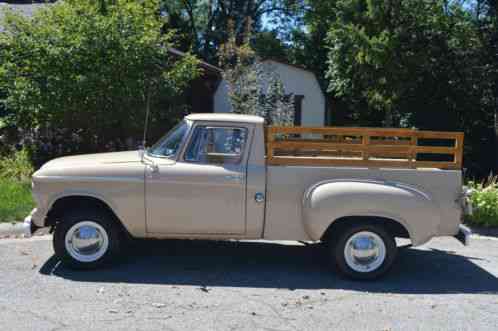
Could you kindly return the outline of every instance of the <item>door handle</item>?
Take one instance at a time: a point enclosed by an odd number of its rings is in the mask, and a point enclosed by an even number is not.
[[[236,181],[241,181],[245,178],[244,177],[243,175],[227,175],[223,177],[227,180]]]

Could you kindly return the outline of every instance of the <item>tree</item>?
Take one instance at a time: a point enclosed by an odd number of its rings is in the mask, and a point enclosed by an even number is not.
[[[267,66],[264,70],[266,74],[265,80],[266,86],[266,91],[262,93],[262,100],[263,116],[265,117],[267,125],[286,126],[293,126],[294,122],[294,99],[293,95],[286,94],[283,83],[275,69]]]
[[[491,104],[494,104],[495,118],[494,117],[495,142],[494,151],[498,150],[498,0],[478,0],[475,4],[475,15],[478,25],[482,42],[485,50],[484,54],[487,59],[485,73],[491,82],[489,99]],[[498,172],[498,153],[495,152],[495,162],[494,169],[495,173]]]
[[[327,44],[329,48],[327,77],[329,81],[329,91],[352,105],[359,119],[368,119],[368,125],[403,126],[437,130],[464,130],[466,134],[466,165],[482,175],[489,171],[489,162],[493,109],[489,95],[492,90],[492,78],[486,74],[491,61],[484,56],[485,49],[472,13],[461,2],[408,0],[402,1],[336,0],[334,18],[328,32]]]
[[[188,55],[182,58],[173,58],[168,51],[175,31],[162,31],[164,21],[160,14],[158,1],[152,0],[138,2],[129,0],[98,1],[86,0],[65,0],[37,11],[32,19],[13,12],[5,13],[4,24],[6,31],[0,35],[0,90],[6,91],[6,98],[3,102],[11,114],[9,121],[25,131],[35,128],[64,128],[67,135],[78,134],[84,144],[83,151],[104,150],[107,142],[140,136],[144,121],[144,109],[148,99],[154,109],[160,104],[164,107],[164,100],[170,103],[192,79],[198,75],[198,62],[194,56]],[[159,124],[154,119],[159,117],[163,118],[169,107],[153,112],[152,124]],[[169,124],[162,122],[163,129]]]
[[[259,32],[263,24],[263,18],[270,20],[275,27],[284,26],[289,30],[304,9],[304,0],[161,0],[162,9],[169,20],[167,26],[180,30],[182,40],[189,40],[187,47],[192,47],[196,53],[208,61],[216,63],[219,47],[227,41],[229,36],[226,30],[227,24],[231,21],[237,44],[241,44],[244,38],[245,27],[250,20],[254,34]]]
[[[255,34],[251,44],[254,50],[259,57],[265,59],[272,59],[288,61],[289,57],[289,46],[285,45],[278,37],[277,33],[274,31],[262,31]]]
[[[227,85],[228,94],[233,112],[240,114],[250,114],[264,117],[268,125],[276,125],[289,126],[293,124],[294,114],[293,95],[286,95],[283,84],[276,70],[269,65],[262,63],[250,45],[250,20],[248,20],[245,36],[242,45],[237,45],[233,22],[229,21],[227,28],[229,36],[227,42],[220,47],[220,64],[224,70],[223,75],[224,81]]]

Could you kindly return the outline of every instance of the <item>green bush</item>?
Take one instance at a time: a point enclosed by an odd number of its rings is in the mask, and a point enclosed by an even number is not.
[[[14,153],[10,156],[5,157],[0,159],[0,178],[9,179],[14,181],[25,182],[29,182],[31,176],[34,171],[33,167],[31,163],[30,158],[26,150],[22,150]]]
[[[35,205],[31,193],[30,181],[17,181],[12,179],[0,178],[0,222],[9,222],[20,221],[24,219]]]
[[[53,157],[78,153],[99,152],[120,149],[136,148],[142,136],[146,105],[150,105],[150,135],[156,137],[161,136],[181,118],[187,99],[183,92],[190,82],[201,74],[198,59],[193,55],[178,56],[169,51],[176,39],[176,31],[165,28],[166,19],[162,14],[160,0],[135,1],[131,0],[97,1],[93,0],[64,0],[41,8],[28,17],[17,11],[7,9],[1,16],[0,25],[5,29],[0,34],[0,108],[2,126],[15,127],[20,133],[19,139],[8,139],[18,145],[29,146],[37,166]]]
[[[481,182],[469,182],[468,186],[474,190],[471,195],[471,199],[473,206],[473,215],[468,218],[468,222],[472,224],[484,226],[498,226],[498,177],[495,176]]]

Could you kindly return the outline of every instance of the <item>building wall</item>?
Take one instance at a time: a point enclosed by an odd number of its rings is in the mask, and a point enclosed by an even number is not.
[[[271,70],[275,70],[281,78],[286,94],[303,95],[301,125],[304,126],[324,126],[326,103],[323,93],[315,76],[312,72],[289,65],[271,60],[267,60],[262,63]],[[214,112],[230,112],[231,110],[226,82],[222,81],[218,87],[214,97]]]

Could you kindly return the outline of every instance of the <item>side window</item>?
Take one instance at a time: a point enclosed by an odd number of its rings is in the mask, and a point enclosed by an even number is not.
[[[247,137],[247,129],[234,127],[219,127],[197,126],[194,131],[191,139],[184,156],[185,161],[209,164],[237,164],[241,161],[245,148]]]

